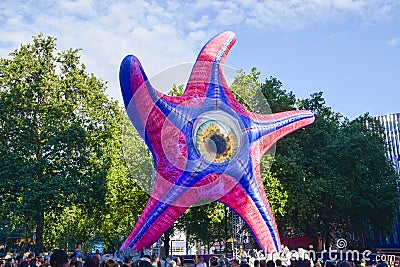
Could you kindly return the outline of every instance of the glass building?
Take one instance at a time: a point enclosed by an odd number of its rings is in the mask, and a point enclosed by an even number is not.
[[[385,131],[385,139],[388,146],[386,153],[387,158],[393,162],[396,172],[400,175],[400,165],[399,167],[400,158],[400,113],[393,114],[389,114],[376,117],[382,125]]]

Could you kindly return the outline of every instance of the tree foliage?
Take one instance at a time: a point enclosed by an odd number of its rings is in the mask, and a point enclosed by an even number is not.
[[[370,234],[372,228],[379,232],[386,233],[392,230],[398,204],[398,199],[396,183],[397,176],[385,155],[385,145],[382,135],[380,123],[367,114],[350,121],[338,113],[333,112],[326,104],[321,92],[313,94],[308,98],[294,103],[293,94],[280,88],[281,84],[272,78],[264,83],[272,85],[269,101],[272,107],[281,108],[286,110],[296,108],[306,109],[314,113],[316,118],[313,124],[284,138],[278,142],[275,161],[271,170],[282,183],[288,194],[287,216],[280,220],[279,225],[284,235],[295,235],[301,233],[305,234],[314,241],[317,236],[323,236],[327,249],[331,244],[331,238],[335,236],[348,238],[352,235],[361,236]]]
[[[10,225],[15,228],[22,225],[25,230],[26,238],[36,232],[36,250],[41,252],[44,239],[49,245],[63,247],[70,241],[79,242],[93,235],[107,235],[111,227],[107,222],[111,221],[117,225],[127,223],[127,219],[115,218],[114,222],[107,217],[111,214],[117,216],[122,209],[126,213],[126,207],[121,204],[119,212],[113,211],[117,201],[122,203],[125,197],[115,190],[123,188],[121,193],[126,193],[125,198],[136,201],[132,196],[138,191],[127,179],[129,175],[122,158],[121,139],[121,128],[125,119],[117,102],[108,99],[105,94],[106,84],[87,72],[84,64],[80,62],[78,51],[72,49],[58,52],[54,38],[38,35],[29,43],[12,52],[9,59],[0,58],[0,191],[1,208],[9,219]],[[72,240],[61,240],[63,235]]]

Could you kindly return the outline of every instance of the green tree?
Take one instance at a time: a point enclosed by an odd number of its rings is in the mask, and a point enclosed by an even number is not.
[[[18,224],[24,226],[27,237],[34,231],[36,238],[36,251],[42,251],[46,216],[51,215],[54,220],[60,219],[66,207],[81,206],[85,212],[91,211],[94,216],[101,216],[97,212],[104,202],[106,194],[106,178],[113,163],[113,157],[109,154],[113,151],[113,134],[115,134],[115,120],[121,113],[117,103],[108,99],[104,93],[106,87],[105,83],[88,73],[78,54],[78,50],[57,51],[55,39],[38,34],[31,43],[24,45],[10,54],[10,59],[0,58],[0,191],[1,205],[14,219],[14,226]]]
[[[292,91],[286,92],[286,90],[282,88],[282,83],[277,78],[271,77],[266,79],[265,83],[261,84],[261,90],[264,96],[267,100],[273,113],[275,113],[295,109],[296,97]]]
[[[64,208],[60,220],[56,220],[55,214],[50,212],[46,218],[45,238],[44,243],[46,247],[55,247],[59,244],[71,244],[82,243],[85,248],[90,248],[94,240],[104,242],[105,249],[113,251],[119,248],[123,239],[127,237],[133,227],[145,205],[148,198],[144,189],[148,190],[149,185],[144,183],[151,183],[151,156],[146,146],[127,117],[121,113],[121,116],[116,114],[113,121],[114,125],[112,134],[113,138],[107,143],[107,154],[111,162],[105,178],[105,193],[104,202],[88,210],[85,203],[75,203],[74,205]]]
[[[335,150],[334,143],[336,139],[340,139],[339,125],[342,118],[340,114],[335,113],[326,105],[321,93],[314,93],[309,99],[301,100],[298,104],[300,108],[312,111],[316,118],[314,123],[302,130],[295,133],[282,144],[283,148],[282,158],[291,162],[296,170],[297,177],[293,181],[293,177],[286,176],[283,182],[288,185],[288,190],[291,195],[291,222],[311,239],[314,244],[316,236],[323,236],[326,243],[330,242],[331,226],[337,218],[336,210],[337,199],[340,195],[341,186],[333,169],[333,165],[338,163],[335,158],[337,151]],[[280,168],[285,168],[282,164]]]
[[[105,201],[105,208],[102,214],[102,225],[100,229],[99,235],[104,241],[108,249],[117,250],[121,244],[121,237],[127,237],[133,228],[135,223],[146,204],[153,185],[152,177],[152,158],[149,150],[129,120],[126,116],[122,116],[115,122],[119,123],[117,128],[116,126],[113,141],[115,143],[110,145],[112,159],[114,163],[110,169],[107,176],[107,191]]]
[[[391,163],[385,156],[385,144],[382,136],[383,130],[378,120],[373,118],[367,114],[365,114],[350,122],[346,122],[341,126],[342,133],[341,138],[336,146],[338,152],[337,156],[341,164],[336,166],[336,172],[339,177],[342,177],[342,190],[346,188],[343,198],[344,203],[352,203],[352,205],[342,205],[340,211],[344,215],[341,223],[347,226],[347,231],[343,234],[354,233],[360,235],[373,229],[378,232],[386,234],[393,230],[394,221],[399,203],[396,182],[398,178]],[[349,188],[353,190],[346,190]]]
[[[387,232],[391,230],[396,211],[398,201],[394,170],[385,157],[385,145],[381,135],[380,125],[369,116],[362,116],[351,122],[340,114],[333,112],[331,108],[327,106],[321,92],[313,94],[309,98],[296,101],[292,92],[287,92],[281,88],[282,84],[274,78],[269,78],[263,86],[263,93],[267,96],[273,112],[288,110],[298,108],[312,111],[316,118],[313,124],[286,137],[278,142],[275,160],[272,166],[271,174],[276,176],[288,193],[288,201],[285,207],[286,215],[280,219],[278,224],[282,235],[289,236],[304,233],[314,242],[317,236],[323,236],[327,249],[331,244],[331,234],[347,238],[351,234],[356,234],[360,236],[369,232],[372,226],[377,231]]]

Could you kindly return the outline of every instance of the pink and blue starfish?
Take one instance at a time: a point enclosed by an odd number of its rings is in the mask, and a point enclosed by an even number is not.
[[[282,137],[313,122],[315,117],[309,111],[292,111],[262,115],[253,113],[245,109],[234,97],[229,89],[224,76],[223,67],[227,55],[236,40],[234,32],[224,32],[211,39],[202,49],[193,68],[186,88],[182,96],[172,97],[156,91],[150,84],[138,59],[131,55],[124,58],[120,70],[120,83],[127,112],[131,120],[152,153],[156,174],[155,185],[147,205],[129,236],[121,246],[120,251],[129,248],[139,251],[150,246],[192,205],[207,199],[220,201],[241,216],[253,233],[261,248],[270,253],[280,251],[280,241],[277,227],[266,196],[260,174],[260,160],[264,153]]]

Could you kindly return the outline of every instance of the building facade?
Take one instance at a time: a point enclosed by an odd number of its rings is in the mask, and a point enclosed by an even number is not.
[[[393,114],[389,114],[376,117],[382,125],[385,131],[385,139],[388,146],[386,153],[387,158],[392,161],[394,166],[397,173],[400,174],[400,145],[400,113]]]

